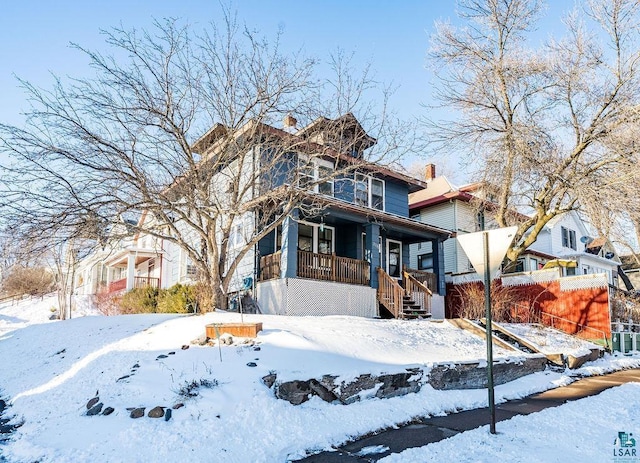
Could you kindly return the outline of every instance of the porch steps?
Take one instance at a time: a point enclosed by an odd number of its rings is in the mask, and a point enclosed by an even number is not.
[[[409,319],[430,318],[431,314],[424,309],[418,304],[412,298],[408,296],[403,296],[403,306],[399,318],[404,319]]]

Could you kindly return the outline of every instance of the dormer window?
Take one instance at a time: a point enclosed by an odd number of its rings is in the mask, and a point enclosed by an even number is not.
[[[354,202],[360,205],[383,211],[384,209],[384,196],[385,188],[384,181],[373,177],[361,174],[355,174],[355,181]]]

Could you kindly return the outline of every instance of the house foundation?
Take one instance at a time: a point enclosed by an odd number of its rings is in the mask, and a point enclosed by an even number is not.
[[[256,287],[258,304],[262,313],[267,314],[302,316],[347,315],[374,318],[379,316],[375,289],[365,286],[298,278],[285,278],[259,282]]]

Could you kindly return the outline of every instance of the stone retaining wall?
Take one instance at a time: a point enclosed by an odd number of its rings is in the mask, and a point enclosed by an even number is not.
[[[486,362],[470,362],[468,363],[456,363],[438,364],[430,368],[411,368],[401,372],[376,375],[364,374],[349,382],[336,382],[337,376],[325,375],[321,379],[316,378],[283,382],[277,381],[277,372],[263,378],[264,384],[273,389],[275,396],[296,405],[306,402],[315,395],[328,402],[347,404],[370,398],[388,398],[418,392],[424,384],[428,384],[435,389],[442,390],[487,388],[487,373]],[[494,362],[494,385],[499,385],[545,369],[547,364],[547,359],[541,355]]]

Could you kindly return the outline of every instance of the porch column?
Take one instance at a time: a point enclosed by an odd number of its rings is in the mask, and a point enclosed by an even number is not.
[[[378,287],[378,279],[377,268],[381,266],[380,257],[381,250],[379,248],[380,227],[378,224],[370,223],[364,226],[366,235],[365,242],[365,258],[370,264],[370,287],[377,289]]]
[[[126,290],[128,291],[134,288],[135,264],[135,253],[129,253],[127,257],[127,269],[126,286]]]
[[[299,216],[299,209],[294,209],[285,219],[282,224],[281,257],[281,273],[280,278],[295,278],[297,275],[297,260],[298,238],[298,224],[297,220]]]
[[[441,240],[432,240],[432,257],[434,269],[437,279],[437,290],[440,295],[444,296],[446,293],[445,270],[444,255],[444,242]]]

